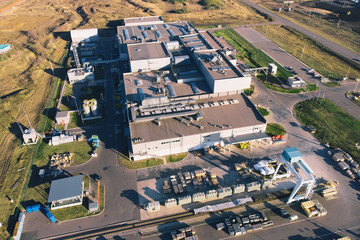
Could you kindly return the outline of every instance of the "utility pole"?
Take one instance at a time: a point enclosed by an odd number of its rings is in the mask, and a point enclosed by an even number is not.
[[[350,64],[349,66],[345,77],[347,79],[350,68]]]
[[[357,81],[356,85],[354,89],[354,93],[355,93],[357,88],[360,81],[360,79],[355,80]]]
[[[55,76],[54,69],[51,61],[49,60],[48,60],[50,64],[52,70],[53,76]]]
[[[29,119],[26,111],[25,110],[23,104],[22,107],[26,117],[29,124],[30,128],[32,128],[32,126]]]
[[[337,25],[337,28],[339,28],[341,20],[340,18],[339,21]]]
[[[303,54],[306,46],[306,43],[305,43],[303,48],[302,51],[300,58],[302,59]]]

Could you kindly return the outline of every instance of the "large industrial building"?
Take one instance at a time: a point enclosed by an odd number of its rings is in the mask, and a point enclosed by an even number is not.
[[[130,146],[129,151],[132,160],[137,160],[180,153],[217,145],[225,147],[235,143],[266,139],[266,121],[253,104],[242,91],[250,87],[252,75],[238,67],[232,51],[221,44],[216,37],[205,31],[198,31],[187,22],[176,22],[164,23],[161,17],[147,17],[124,19],[124,26],[117,26],[120,59],[128,62],[131,72],[123,74],[123,85],[124,89],[123,100],[125,104],[129,125]]]

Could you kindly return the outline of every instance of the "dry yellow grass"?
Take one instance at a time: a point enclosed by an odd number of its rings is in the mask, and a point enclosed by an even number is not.
[[[17,1],[15,0],[1,0],[0,3],[0,9],[4,8],[13,3]]]

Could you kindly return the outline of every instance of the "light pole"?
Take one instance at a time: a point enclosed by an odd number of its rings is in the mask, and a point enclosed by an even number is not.
[[[326,129],[324,125],[323,127],[325,130],[325,132],[322,142],[324,142],[327,132],[327,127]]]
[[[356,81],[357,82],[355,88],[354,89],[354,93],[355,93],[358,85],[360,81],[359,77]]]

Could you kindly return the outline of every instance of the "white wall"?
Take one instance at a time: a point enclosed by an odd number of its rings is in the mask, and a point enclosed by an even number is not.
[[[201,149],[218,143],[224,138],[260,132],[265,132],[266,124],[259,124],[261,125],[256,125],[242,128],[228,129],[221,131],[209,133],[204,133],[187,136],[180,137],[169,139],[165,139],[157,141],[136,143],[137,144],[132,144],[133,153],[132,154],[134,160],[138,160],[145,159],[153,157],[157,157],[180,153],[190,151]]]
[[[91,42],[98,41],[98,30],[97,28],[93,28],[91,29],[85,29],[71,30],[70,33],[72,41],[73,42],[77,43],[83,41],[87,42]]]
[[[131,72],[147,71],[156,70],[167,68],[171,67],[170,66],[170,57],[166,57],[168,58],[149,59],[138,60],[134,60],[130,61],[130,64]]]
[[[250,88],[251,84],[251,77],[239,77],[235,78],[231,78],[227,79],[215,80],[214,85],[214,93],[220,92],[224,92],[237,90],[241,90],[245,89]]]

